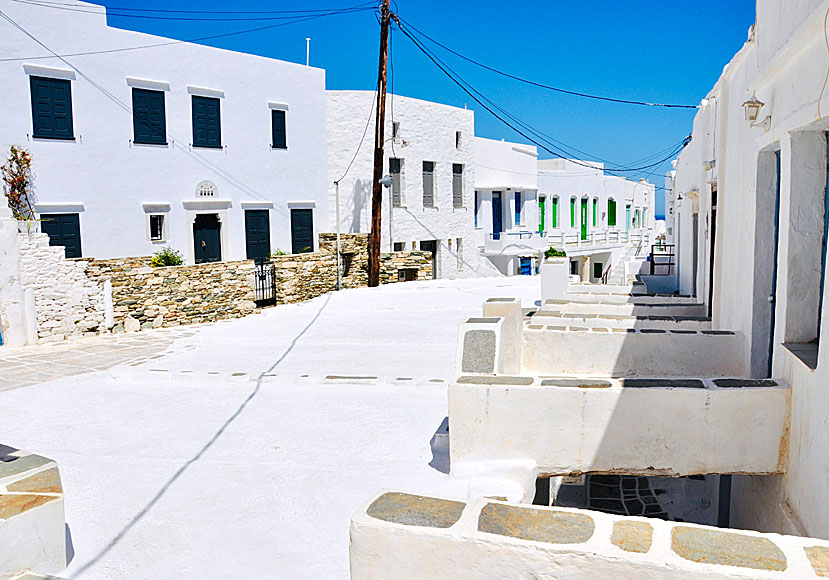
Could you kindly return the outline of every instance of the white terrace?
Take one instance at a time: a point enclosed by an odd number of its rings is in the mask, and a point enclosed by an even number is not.
[[[380,491],[352,519],[351,579],[537,577],[578,579],[609,578],[813,578],[829,576],[829,544],[817,540],[729,530],[643,518],[623,517],[584,510],[530,506],[539,478],[571,477],[586,474],[677,477],[716,474],[776,475],[788,472],[791,389],[783,380],[749,380],[743,334],[712,329],[703,307],[692,298],[649,294],[643,286],[595,286],[569,283],[565,260],[551,260],[542,267],[542,298],[537,309],[527,309],[515,298],[491,298],[484,302],[482,316],[469,318],[460,326],[455,379],[449,387],[448,432],[452,479],[467,482],[467,499],[454,500]],[[414,577],[398,570],[418,570]]]

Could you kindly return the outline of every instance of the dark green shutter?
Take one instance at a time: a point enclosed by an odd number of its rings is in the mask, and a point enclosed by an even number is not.
[[[72,115],[71,84],[69,80],[30,76],[30,83],[33,124],[33,134],[34,138],[74,139]]]
[[[272,147],[284,149],[287,148],[286,133],[286,114],[284,110],[272,110]]]
[[[193,96],[192,101],[193,133],[193,146],[200,147],[221,148],[220,100],[216,98]]]
[[[163,91],[158,91],[134,88],[132,93],[134,132],[134,143],[166,144],[165,96]]]

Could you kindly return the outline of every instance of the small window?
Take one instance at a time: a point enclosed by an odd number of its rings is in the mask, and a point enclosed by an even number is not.
[[[461,164],[453,164],[452,168],[453,174],[453,204],[454,208],[460,208],[464,207],[463,192],[463,172],[464,166]]]
[[[286,112],[283,110],[272,110],[272,147],[276,149],[287,149],[286,130]]]
[[[462,132],[460,131],[456,131],[455,139],[455,143],[456,149],[460,150],[462,147]]]
[[[430,161],[423,161],[423,207],[434,207],[434,171],[435,163]]]
[[[417,280],[418,273],[418,269],[414,268],[403,268],[398,270],[398,281],[413,281]]]
[[[398,122],[393,122],[392,125],[392,138],[397,138],[399,137],[399,133],[400,123]]]
[[[577,275],[579,274],[578,269],[578,262],[574,260],[570,260],[570,275]]]
[[[478,219],[479,207],[480,203],[479,198],[479,192],[475,190],[474,195],[474,226],[475,228],[479,227]]]
[[[193,95],[192,99],[193,147],[218,148],[222,148],[221,135],[220,108],[220,100],[217,98],[203,97]]]
[[[456,241],[457,266],[458,271],[463,271],[463,249],[462,245],[463,239],[461,238],[457,238]]]
[[[154,214],[149,216],[150,222],[150,237],[151,241],[162,241],[165,239],[164,232],[164,228],[165,216],[163,215]]]
[[[515,192],[514,197],[514,205],[515,203],[514,212],[515,225],[520,225],[522,216],[522,197],[521,192]]]
[[[393,245],[393,250],[396,252],[401,252],[405,251],[405,242],[395,242]]]
[[[74,140],[72,112],[71,85],[70,80],[31,76],[30,80],[33,126],[33,137],[38,138]]]
[[[594,262],[593,267],[593,277],[599,279],[597,278],[602,278],[603,274],[603,263],[599,262]]]
[[[134,136],[134,143],[145,144],[166,144],[165,96],[163,91],[159,91],[133,88],[132,93]]]
[[[598,198],[594,198],[593,201],[593,227],[597,227],[598,225]]]
[[[393,207],[402,207],[401,182],[401,174],[402,160],[397,158],[389,158],[389,171],[392,181],[391,191],[392,195],[392,203]]]

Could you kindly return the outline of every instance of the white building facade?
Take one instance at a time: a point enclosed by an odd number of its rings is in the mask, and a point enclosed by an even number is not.
[[[59,59],[9,24],[0,38],[0,52],[8,59],[0,64],[4,113],[0,122],[0,150],[8,152],[10,145],[21,145],[32,153],[38,218],[54,244],[65,246],[68,257],[116,257],[148,255],[167,245],[181,252],[186,263],[261,257],[279,249],[290,253],[315,249],[317,234],[327,226],[325,77],[324,70],[107,27],[105,7],[80,3],[81,10],[61,10],[0,0],[2,10],[57,55],[73,55]],[[115,48],[128,50],[98,53]]]
[[[435,278],[469,277],[491,273],[486,268],[479,272],[479,262],[474,240],[473,195],[475,180],[474,112],[469,110],[396,95],[387,95],[386,112],[384,174],[390,176],[393,185],[383,190],[381,240],[381,251],[425,250],[433,252]],[[339,226],[342,233],[370,233],[371,225],[374,137],[376,99],[373,91],[328,91],[328,139],[329,219],[332,229],[336,229],[337,189],[335,182],[339,182]]]
[[[711,310],[714,328],[737,330],[746,336],[745,356],[754,377],[780,377],[792,386],[790,439],[786,474],[778,476],[734,476],[731,515],[732,526],[779,533],[829,538],[829,453],[829,397],[826,392],[829,370],[826,349],[819,346],[829,340],[823,316],[826,312],[826,248],[829,201],[827,186],[827,132],[829,128],[829,94],[823,88],[829,60],[824,31],[829,0],[810,0],[794,3],[783,0],[766,0],[757,3],[757,19],[748,39],[702,104],[694,122],[693,141],[678,158],[669,207],[673,207],[672,236],[678,247],[680,292],[697,295]]]
[[[528,145],[476,138],[476,227],[482,240],[484,255],[505,275],[534,273],[541,254],[550,247],[566,251],[571,260],[571,272],[586,282],[601,282],[609,270],[625,258],[631,245],[643,244],[642,253],[647,253],[654,226],[655,186],[644,181],[637,182],[605,174],[602,164],[566,159],[537,160],[537,148]]]

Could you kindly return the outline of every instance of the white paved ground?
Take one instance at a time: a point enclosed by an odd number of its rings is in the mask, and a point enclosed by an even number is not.
[[[458,325],[466,316],[479,315],[482,301],[493,296],[520,297],[528,308],[538,299],[538,278],[498,279],[412,283],[342,292],[297,305],[281,306],[245,319],[195,327],[192,336],[177,335],[161,354],[142,353],[142,357],[112,369],[0,392],[0,441],[58,460],[66,494],[66,515],[75,554],[65,577],[89,579],[270,578],[327,580],[348,578],[348,526],[351,514],[379,488],[394,488],[427,493],[447,493],[448,476],[431,466],[430,439],[446,414],[446,383],[452,376]],[[336,375],[377,376],[379,380],[363,382],[325,378]]]

